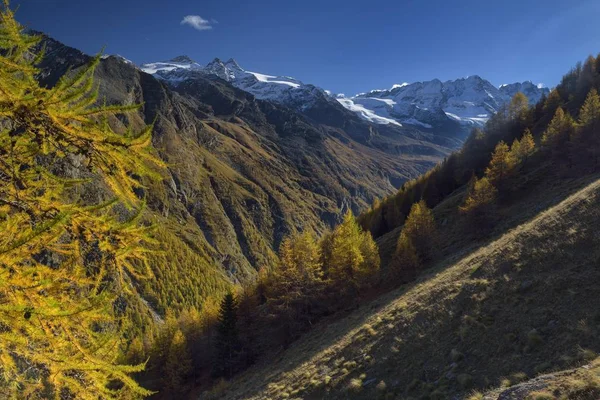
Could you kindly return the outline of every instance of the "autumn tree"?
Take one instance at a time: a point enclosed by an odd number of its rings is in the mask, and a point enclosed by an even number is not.
[[[567,144],[571,136],[574,127],[574,123],[570,115],[565,113],[563,109],[559,107],[547,128],[544,132],[542,138],[542,146],[555,158],[564,158],[568,157],[567,150]]]
[[[428,208],[424,200],[413,205],[409,214],[397,243],[396,250],[391,265],[394,274],[406,277],[413,277],[419,269],[421,269],[425,263],[431,260],[435,254],[435,245],[437,241],[437,230],[432,210]]]
[[[220,376],[228,378],[232,377],[238,368],[241,354],[241,348],[238,330],[238,304],[236,298],[232,293],[228,293],[224,297],[221,303],[218,320],[217,331],[217,357],[214,367],[214,372],[216,376]]]
[[[282,242],[280,248],[280,264],[273,269],[266,289],[267,305],[281,327],[284,335],[283,342],[288,343],[302,327],[309,324],[318,307],[320,294],[324,288],[323,273],[321,261],[321,248],[312,234],[308,232],[287,237]]]
[[[535,151],[535,141],[531,132],[529,129],[526,129],[521,139],[520,140],[516,139],[512,146],[510,151],[513,162],[520,165],[524,167],[531,156]]]
[[[390,273],[394,278],[406,281],[412,280],[416,276],[422,265],[413,242],[406,233],[402,232],[398,240],[394,254],[389,265]]]
[[[510,102],[508,106],[508,114],[509,118],[517,122],[524,124],[527,119],[527,113],[529,109],[529,101],[527,97],[521,92],[517,92],[513,97]]]
[[[129,326],[123,310],[119,305],[129,292],[132,278],[141,279],[149,274],[146,258],[152,241],[149,228],[142,223],[143,202],[135,193],[142,186],[142,178],[160,178],[157,169],[162,165],[154,156],[150,146],[152,128],[148,127],[139,133],[127,128],[120,134],[107,122],[114,116],[138,110],[138,106],[98,105],[98,93],[93,81],[94,68],[101,58],[96,57],[90,66],[66,75],[52,88],[41,87],[36,78],[40,72],[35,68],[43,54],[34,54],[41,37],[25,34],[5,0],[0,10],[0,252],[0,349],[1,371],[0,396],[6,398],[54,398],[60,396],[83,399],[116,398],[129,394],[146,395],[150,393],[136,384],[130,375],[142,369],[144,365],[128,366],[117,363],[123,331]],[[80,194],[88,190],[97,190],[101,200],[94,204]]]
[[[510,176],[513,168],[513,165],[509,147],[504,141],[500,141],[496,146],[488,167],[485,172],[485,176],[489,179],[491,183],[497,186],[503,185],[508,177]]]
[[[579,130],[576,138],[575,149],[576,155],[590,160],[591,163],[596,169],[600,161],[600,97],[596,89],[592,88],[588,94],[579,114]]]
[[[474,224],[474,229],[484,229],[488,228],[493,219],[494,207],[497,195],[497,190],[487,177],[479,179],[474,175],[468,185],[468,191],[464,202],[460,209],[462,213],[467,215],[469,222]]]
[[[411,241],[415,247],[421,264],[428,261],[434,257],[435,250],[435,246],[437,242],[437,230],[433,213],[424,200],[421,200],[413,205],[403,228],[402,233],[406,235]]]
[[[336,227],[329,237],[324,241],[323,256],[323,263],[329,279],[339,288],[350,289],[356,292],[361,287],[369,284],[372,278],[379,270],[380,260],[377,246],[369,232],[362,231],[350,210],[345,215],[342,223]]]
[[[186,339],[183,333],[180,329],[176,329],[173,334],[167,349],[166,355],[162,369],[162,375],[161,379],[162,383],[161,391],[172,394],[181,393],[185,391],[185,383],[190,372],[192,363],[187,345]]]

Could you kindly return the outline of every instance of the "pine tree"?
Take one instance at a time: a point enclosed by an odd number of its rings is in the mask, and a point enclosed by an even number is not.
[[[240,367],[239,365],[241,350],[237,323],[238,317],[237,313],[238,309],[238,304],[236,298],[232,293],[228,293],[224,297],[221,303],[218,320],[217,331],[217,359],[215,363],[215,374],[222,377],[231,378],[236,371]]]
[[[505,180],[510,176],[513,166],[510,153],[510,150],[508,146],[504,141],[500,141],[496,146],[488,167],[485,172],[486,177],[495,185],[498,186],[504,184]]]
[[[3,383],[0,387],[0,396],[10,398],[68,396],[82,399],[115,398],[130,393],[145,395],[151,394],[137,385],[130,375],[142,369],[144,365],[130,366],[117,364],[123,330],[127,328],[127,322],[119,308],[112,305],[129,291],[131,276],[140,279],[150,274],[146,259],[152,241],[148,227],[141,224],[143,205],[133,189],[143,186],[139,178],[161,178],[157,171],[162,165],[154,156],[150,147],[152,126],[138,133],[131,130],[119,135],[108,123],[110,117],[135,111],[139,106],[97,106],[97,92],[93,80],[94,69],[101,57],[96,57],[90,66],[63,77],[53,89],[41,87],[36,79],[39,72],[35,66],[42,58],[34,51],[41,37],[26,34],[16,20],[6,0],[0,10],[0,230],[0,327],[0,355]],[[110,188],[115,199],[91,205],[80,197],[81,188],[92,177]],[[129,210],[127,220],[117,213],[119,202]]]

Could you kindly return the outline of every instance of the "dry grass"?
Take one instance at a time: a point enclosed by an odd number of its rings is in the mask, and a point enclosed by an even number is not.
[[[450,257],[416,282],[385,295],[343,319],[320,325],[284,353],[280,362],[264,364],[244,374],[232,383],[234,388],[226,399],[255,399],[280,398],[277,392],[265,386],[266,382],[303,382],[301,371],[310,368],[322,377],[330,374],[332,386],[325,388],[309,389],[298,394],[300,398],[345,398],[349,393],[340,389],[354,387],[360,373],[366,374],[361,392],[352,392],[352,398],[375,398],[377,382],[385,381],[388,392],[397,397],[417,397],[423,395],[446,399],[452,394],[499,385],[504,376],[509,385],[536,373],[535,369],[546,362],[551,369],[568,367],[591,356],[577,347],[600,350],[600,300],[593,285],[600,280],[600,270],[595,268],[600,257],[600,239],[594,232],[600,221],[600,181],[596,181],[565,199],[563,186],[552,192],[557,198],[552,207],[504,234],[484,247]],[[340,372],[344,362],[357,362],[356,368]],[[364,363],[365,355],[375,360],[370,366]],[[369,335],[367,325],[376,333]]]

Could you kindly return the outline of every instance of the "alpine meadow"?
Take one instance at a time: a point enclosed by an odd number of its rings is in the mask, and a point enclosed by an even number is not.
[[[65,1],[3,0],[0,6],[0,399],[147,399],[244,400],[309,399],[600,400],[600,62],[600,56],[590,55],[600,31],[591,19],[600,9],[594,1],[576,0],[570,5],[521,3],[448,5],[446,0],[380,5],[351,1],[289,3],[259,0],[255,4],[148,0]],[[262,68],[290,72],[301,78],[253,72]],[[214,52],[239,54],[240,60],[215,58]],[[93,57],[63,42],[99,53]]]

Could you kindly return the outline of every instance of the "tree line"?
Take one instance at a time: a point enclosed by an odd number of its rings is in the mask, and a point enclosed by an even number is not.
[[[168,317],[166,323],[155,338],[137,339],[131,343],[127,356],[128,362],[138,362],[149,357],[148,370],[139,377],[148,387],[176,395],[186,391],[190,387],[185,383],[197,380],[212,383],[229,378],[254,363],[257,358],[275,349],[284,349],[320,319],[341,310],[358,305],[361,297],[378,283],[380,260],[377,246],[370,233],[361,229],[352,213],[348,211],[339,225],[319,239],[308,231],[285,237],[279,248],[279,262],[274,268],[261,268],[257,282],[247,287],[239,287],[222,298],[209,300],[201,311],[192,310],[185,311],[177,318]]]

